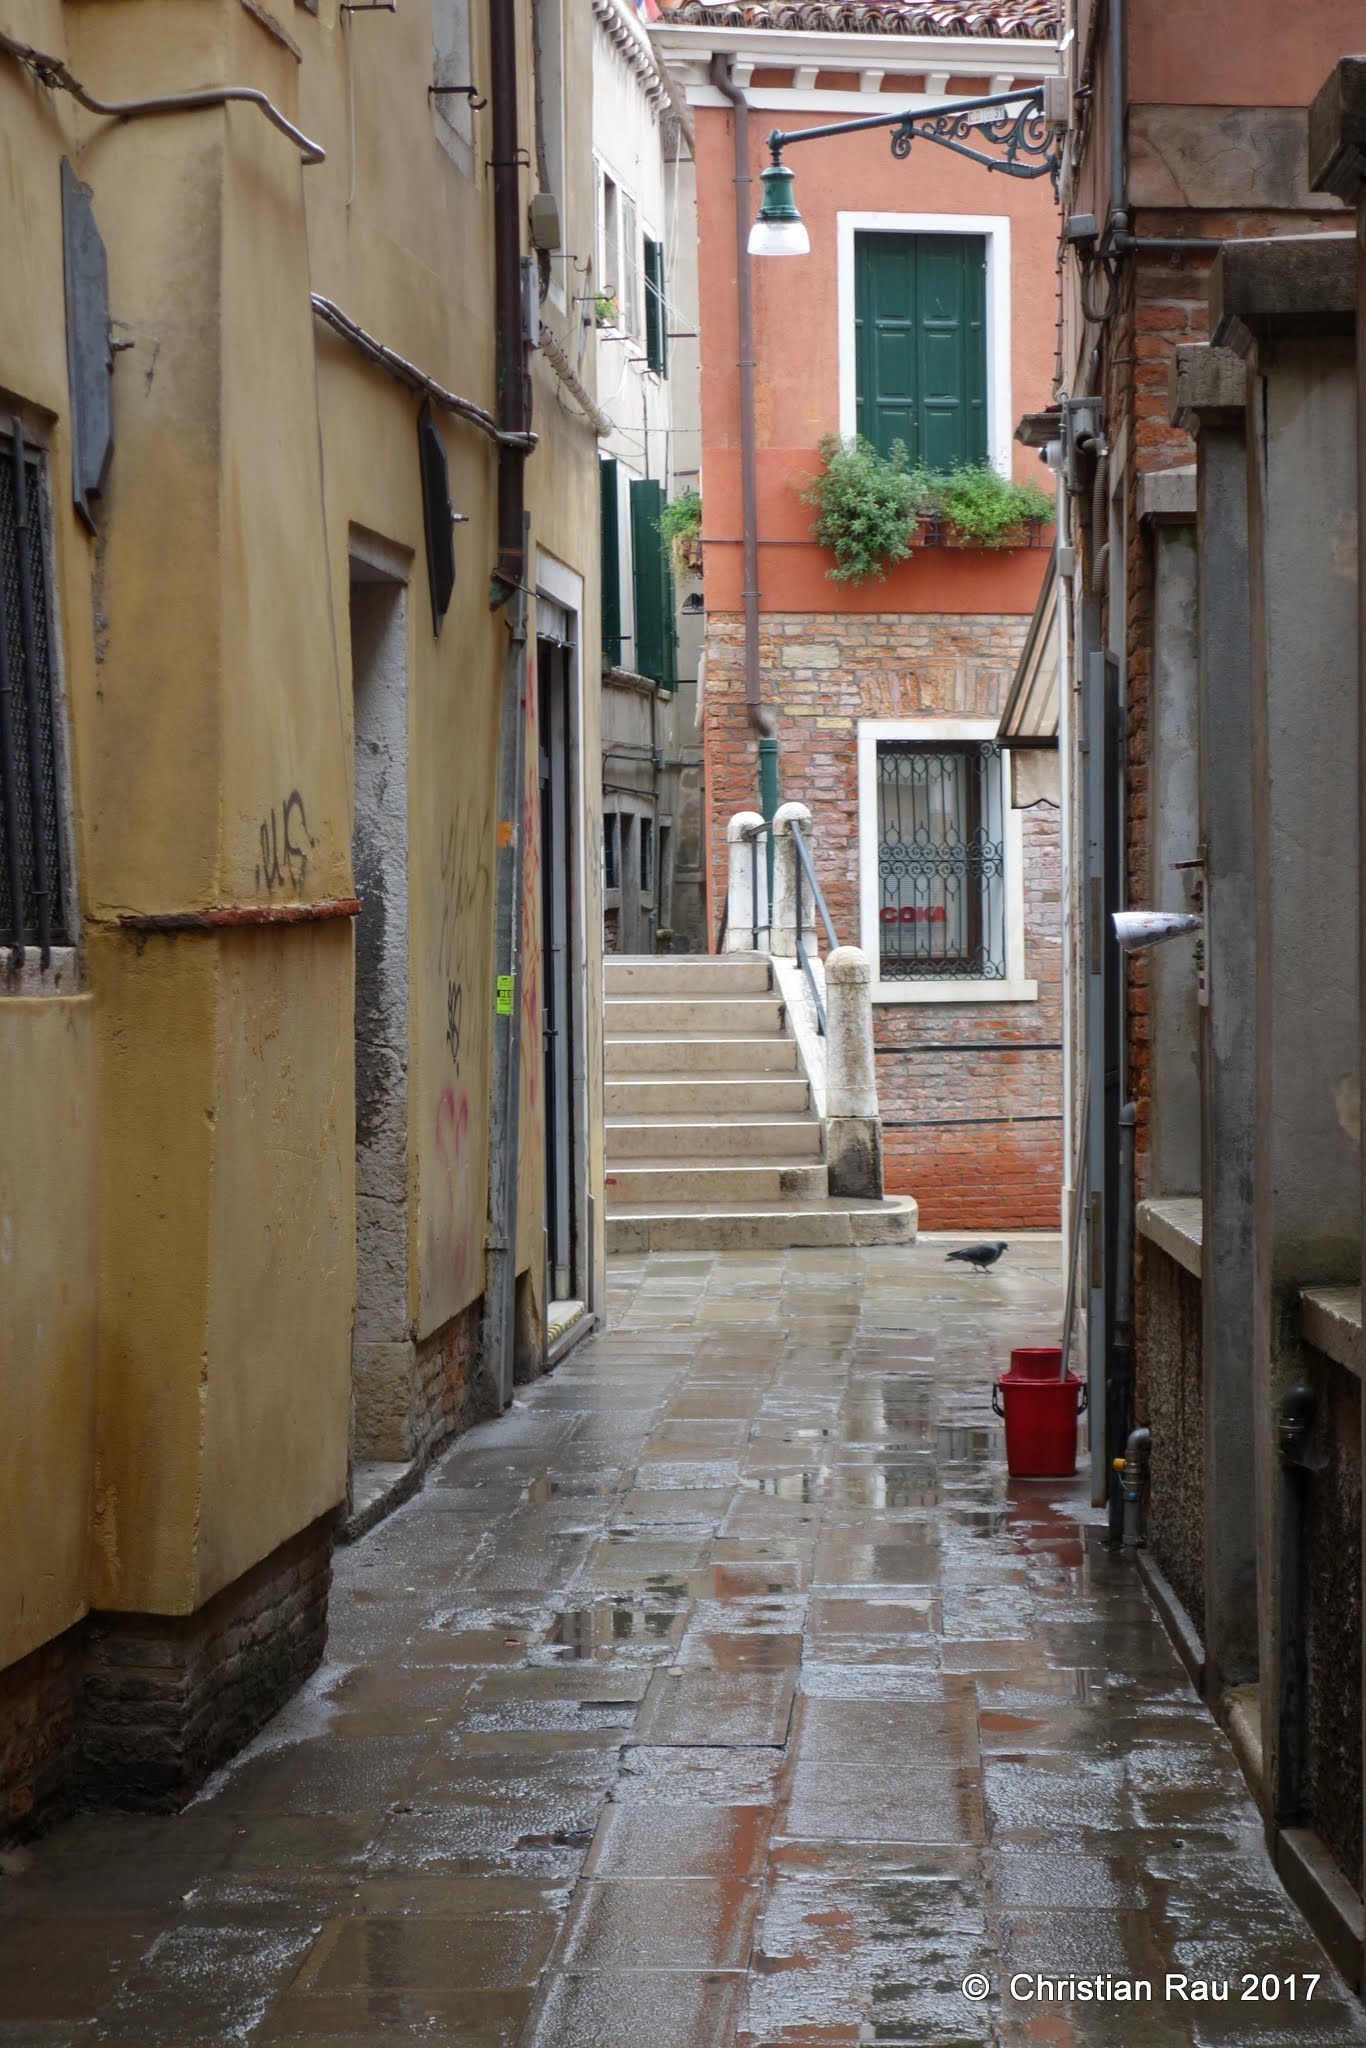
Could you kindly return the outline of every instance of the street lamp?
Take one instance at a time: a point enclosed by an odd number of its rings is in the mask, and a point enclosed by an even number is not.
[[[810,247],[809,235],[792,197],[793,173],[780,159],[776,133],[769,138],[774,160],[762,173],[762,197],[759,213],[750,231],[747,247],[751,255],[784,256],[808,254]]]
[[[762,202],[748,239],[749,254],[764,256],[804,255],[810,251],[809,237],[793,197],[793,174],[782,158],[783,149],[799,143],[880,128],[891,128],[890,149],[897,160],[907,159],[917,138],[947,148],[990,170],[1027,180],[1050,174],[1056,190],[1060,167],[1059,131],[1067,119],[1065,80],[1050,77],[1034,87],[922,109],[786,131],[774,129],[767,138],[773,162],[762,172]]]

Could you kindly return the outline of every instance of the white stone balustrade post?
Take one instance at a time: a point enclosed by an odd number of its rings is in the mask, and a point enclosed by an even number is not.
[[[826,1152],[830,1195],[880,1200],[883,1196],[882,1136],[875,1077],[871,993],[871,966],[867,955],[858,947],[842,946],[832,951],[825,960],[827,1061]]]
[[[725,952],[755,951],[755,926],[759,932],[759,950],[765,950],[768,942],[768,891],[766,850],[762,835],[765,821],[759,812],[743,811],[732,816],[727,826],[728,855],[728,884]],[[749,836],[757,829],[760,835],[757,840]]]
[[[779,807],[773,818],[774,856],[774,909],[771,952],[778,957],[795,960],[797,953],[796,915],[798,855],[792,829],[794,820],[800,828],[808,853],[814,851],[813,813],[801,802],[788,802]],[[803,941],[809,958],[815,951],[815,910],[814,895],[807,879],[802,877],[802,905]]]

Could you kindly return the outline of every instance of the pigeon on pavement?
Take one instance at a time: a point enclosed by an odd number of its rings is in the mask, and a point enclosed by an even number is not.
[[[971,1264],[978,1272],[985,1272],[995,1264],[1007,1248],[1006,1240],[971,1245],[951,1252],[946,1255],[947,1260],[956,1260]]]

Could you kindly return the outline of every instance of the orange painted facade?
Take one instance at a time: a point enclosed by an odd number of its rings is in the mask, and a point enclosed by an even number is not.
[[[813,814],[816,863],[840,939],[878,953],[878,933],[863,929],[863,879],[879,850],[860,842],[858,735],[865,721],[886,721],[933,739],[945,719],[999,715],[1049,560],[1045,545],[998,549],[919,545],[883,579],[852,587],[829,579],[834,557],[811,539],[812,512],[800,495],[818,469],[821,438],[841,431],[841,367],[847,428],[853,394],[852,345],[852,256],[847,226],[842,267],[840,214],[866,216],[854,229],[889,228],[908,215],[951,234],[992,232],[987,310],[988,447],[1018,480],[1050,489],[1051,474],[1011,437],[1018,416],[1050,403],[1055,369],[1057,213],[1050,182],[997,174],[922,139],[898,162],[886,128],[790,146],[786,155],[812,248],[804,258],[752,258],[761,695],[776,735],[779,799],[806,802]],[[1046,807],[1025,814],[1021,918],[1026,998],[983,993],[945,1001],[909,987],[874,1002],[875,1051],[888,1192],[915,1195],[923,1229],[983,1231],[1056,1228],[1061,1180],[1061,1047],[1057,813]],[[743,545],[733,113],[699,93],[695,101],[702,393],[702,489],[707,658],[703,712],[713,932],[724,892],[726,819],[737,810],[760,808],[758,744],[744,707]],[[757,208],[768,131],[826,124],[843,116],[835,107],[804,105],[788,71],[755,69],[749,119],[752,208]],[[999,72],[984,62],[982,71],[953,72],[943,93],[988,94]],[[833,69],[817,73],[817,92],[848,94],[857,77]],[[877,56],[891,38],[869,37]]]
[[[1011,408],[1014,416],[1049,402],[1057,325],[1054,280],[1056,217],[1048,178],[1026,181],[987,171],[930,143],[917,143],[908,162],[893,160],[885,130],[794,146],[787,158],[812,246],[808,257],[754,259],[751,268],[754,316],[761,609],[776,612],[1032,612],[1046,559],[1040,551],[918,550],[883,581],[855,588],[829,582],[830,555],[809,540],[810,514],[799,493],[817,468],[817,444],[840,426],[836,216],[839,212],[1006,217],[1010,224],[1010,281],[1005,314],[1011,334]],[[740,610],[742,585],[733,136],[730,110],[698,106],[696,116],[703,449],[705,599],[709,615]],[[769,155],[763,138],[770,126],[809,127],[835,117],[819,114],[771,115],[756,111],[750,115],[752,192]],[[1014,475],[1046,486],[1049,479],[1032,450],[1014,450]]]

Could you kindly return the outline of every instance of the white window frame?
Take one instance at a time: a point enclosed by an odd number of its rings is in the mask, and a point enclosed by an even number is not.
[[[872,969],[872,1000],[876,1003],[993,1003],[1038,1000],[1038,982],[1025,977],[1023,861],[1023,813],[1011,807],[1003,785],[1006,978],[1002,980],[883,979],[881,972],[878,854],[880,839],[877,754],[878,742],[907,741],[931,745],[995,740],[998,718],[930,717],[900,720],[859,720],[857,730],[859,891],[861,942]]]
[[[985,313],[986,341],[987,453],[992,466],[1006,479],[1012,474],[1012,437],[1015,420],[1011,391],[1012,334],[1010,317],[1011,223],[1008,216],[874,212],[838,212],[836,217],[839,398],[839,431],[842,439],[852,439],[857,430],[857,373],[855,319],[855,237],[863,233],[893,233],[984,237],[986,247]]]
[[[474,59],[470,0],[435,0],[432,17],[433,63],[434,82],[441,84],[471,84]],[[474,115],[470,100],[463,95],[434,94],[430,100],[435,134],[442,149],[465,178],[474,177]],[[349,60],[355,65],[359,60],[353,48]]]

